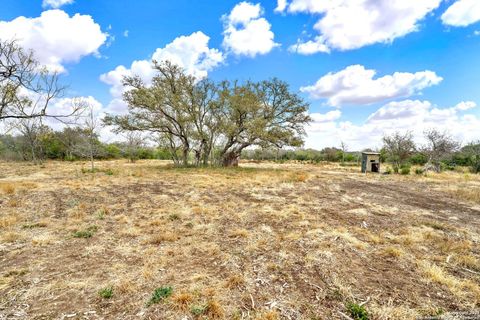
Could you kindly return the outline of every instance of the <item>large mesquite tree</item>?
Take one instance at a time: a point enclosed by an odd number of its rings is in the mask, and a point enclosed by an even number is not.
[[[304,126],[310,119],[307,114],[308,106],[298,95],[290,92],[287,84],[277,79],[256,83],[248,82],[243,85],[223,83],[220,98],[222,106],[222,137],[224,141],[221,151],[221,161],[224,166],[237,165],[242,150],[248,147],[257,145],[266,146],[274,146],[278,148],[286,146],[299,146],[303,144]]]
[[[226,166],[236,165],[243,149],[256,145],[281,147],[286,146],[300,146],[303,142],[304,126],[310,119],[307,114],[308,106],[298,95],[290,92],[287,84],[277,79],[257,83],[249,82],[243,84],[224,82],[216,84],[207,79],[199,80],[186,74],[181,68],[168,62],[154,63],[157,74],[149,86],[138,77],[125,77],[124,82],[126,89],[124,100],[128,103],[129,114],[120,116],[106,116],[105,124],[114,125],[117,131],[145,131],[160,135],[160,139],[169,149],[175,164],[189,165],[192,157],[195,165],[207,165],[212,157],[213,151],[217,150],[216,162]]]

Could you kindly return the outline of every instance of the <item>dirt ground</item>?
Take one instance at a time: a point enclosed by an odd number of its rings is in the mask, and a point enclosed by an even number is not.
[[[88,172],[88,163],[49,162],[41,167],[23,163],[0,163],[0,319],[343,319],[354,318],[347,306],[354,304],[367,311],[370,319],[412,319],[455,311],[479,310],[480,300],[480,176],[461,172],[409,176],[361,174],[358,167],[344,167],[332,164],[297,164],[243,163],[239,169],[176,169],[161,161],[142,161],[132,164],[122,161],[97,162],[98,172]],[[155,300],[151,297],[158,287],[170,292]]]

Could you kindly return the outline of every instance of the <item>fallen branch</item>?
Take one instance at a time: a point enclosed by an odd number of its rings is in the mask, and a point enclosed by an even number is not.
[[[339,315],[340,315],[345,319],[350,320],[354,320],[354,319],[343,313],[339,311],[338,310]]]

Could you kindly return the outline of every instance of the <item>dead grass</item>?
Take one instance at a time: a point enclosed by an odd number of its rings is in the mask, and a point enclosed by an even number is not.
[[[363,303],[373,319],[410,319],[433,315],[438,311],[469,310],[480,305],[479,203],[476,197],[480,186],[480,176],[458,172],[402,176],[365,175],[358,173],[358,167],[341,167],[332,164],[272,163],[245,163],[238,169],[179,169],[161,161],[139,161],[134,164],[123,161],[98,161],[98,174],[82,173],[83,163],[48,162],[42,167],[0,162],[0,252],[3,270],[0,275],[0,316],[18,314],[27,319],[55,319],[70,315],[111,319],[321,319],[338,319],[347,302]],[[173,287],[173,295],[147,308],[153,290],[161,287]],[[99,298],[98,289],[112,287],[114,294],[109,300]],[[91,237],[76,238],[72,234],[96,226]]]
[[[4,194],[11,195],[15,193],[16,189],[15,185],[11,183],[1,183],[0,186],[0,192],[1,190]]]

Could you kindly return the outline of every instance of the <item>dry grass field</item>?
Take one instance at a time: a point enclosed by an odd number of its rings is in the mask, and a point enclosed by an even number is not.
[[[312,165],[301,164],[244,163],[238,169],[176,169],[161,161],[142,161],[132,164],[123,161],[97,162],[99,172],[87,173],[88,163],[47,162],[43,167],[16,163],[0,163],[0,319],[347,319],[353,316],[347,307],[353,303],[367,310],[370,319],[411,319],[457,310],[474,310],[480,306],[480,177],[466,173],[452,172],[424,176],[362,175],[357,167],[343,167],[331,164]]]

